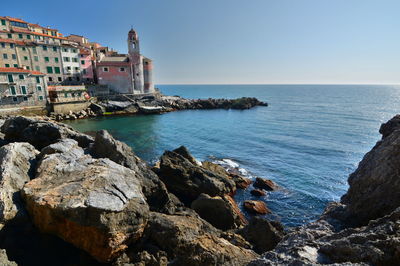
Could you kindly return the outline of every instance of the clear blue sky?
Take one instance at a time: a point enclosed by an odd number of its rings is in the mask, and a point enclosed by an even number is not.
[[[0,14],[22,18],[30,22],[56,27],[66,35],[73,33],[87,36],[92,41],[96,41],[126,53],[126,35],[131,25],[140,33],[142,53],[155,61],[155,79],[157,84],[174,84],[203,83],[208,84],[225,83],[229,84],[276,83],[383,83],[400,84],[400,0],[132,0],[42,1],[20,0],[3,3]]]

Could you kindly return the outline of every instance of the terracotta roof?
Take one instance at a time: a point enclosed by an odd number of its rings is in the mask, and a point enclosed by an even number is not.
[[[28,24],[27,22],[23,20],[18,18],[14,18],[6,16],[5,18],[10,21],[19,22],[23,23],[27,23]]]
[[[80,52],[78,53],[83,54],[90,55],[91,54],[90,51],[89,51],[85,49],[80,49]]]
[[[42,26],[38,24],[28,23],[29,26],[34,27],[40,28],[52,31],[58,31],[58,29],[53,29],[45,27]]]
[[[27,30],[19,29],[14,29],[13,27],[12,31],[14,32],[18,32],[30,34],[35,35],[43,36],[53,38],[66,40],[66,38],[62,37],[54,36],[41,33],[39,33]]]
[[[24,43],[26,42],[10,39],[4,39],[0,38],[0,43],[12,43],[20,45],[27,45],[27,43]]]
[[[38,71],[33,71],[25,69],[19,68],[6,68],[0,67],[0,73],[25,73],[35,75],[45,75],[45,74]]]

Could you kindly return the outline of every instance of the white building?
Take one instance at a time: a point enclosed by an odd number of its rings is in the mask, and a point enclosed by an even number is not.
[[[65,76],[64,84],[78,84],[82,83],[82,79],[80,63],[79,54],[79,48],[73,47],[75,46],[66,45],[62,45],[61,48],[61,56],[62,60],[63,72]]]

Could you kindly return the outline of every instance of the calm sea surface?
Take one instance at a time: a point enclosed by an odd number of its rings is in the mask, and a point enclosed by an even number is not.
[[[164,151],[174,149],[181,145],[187,146],[194,156],[203,161],[210,158],[231,159],[249,172],[249,176],[258,176],[272,179],[283,188],[279,191],[270,193],[263,199],[274,213],[273,218],[281,220],[286,226],[296,226],[317,218],[329,201],[339,200],[347,189],[347,177],[355,169],[365,153],[371,149],[380,136],[378,132],[380,124],[400,112],[400,86],[346,85],[164,85],[159,87],[165,95],[177,95],[188,98],[233,98],[245,96],[253,96],[269,103],[269,107],[259,107],[249,110],[205,110],[183,111],[159,115],[135,116],[92,119],[68,122],[71,126],[83,132],[106,129],[118,139],[130,145],[139,156],[151,163],[155,162]],[[239,202],[253,197],[246,191],[237,193],[236,198]]]

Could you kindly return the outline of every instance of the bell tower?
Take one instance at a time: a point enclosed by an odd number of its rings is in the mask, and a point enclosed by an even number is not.
[[[128,32],[128,48],[129,58],[131,62],[132,70],[132,77],[134,88],[134,93],[144,93],[144,81],[143,62],[143,58],[141,54],[140,53],[139,43],[139,39],[136,31],[132,29]]]

